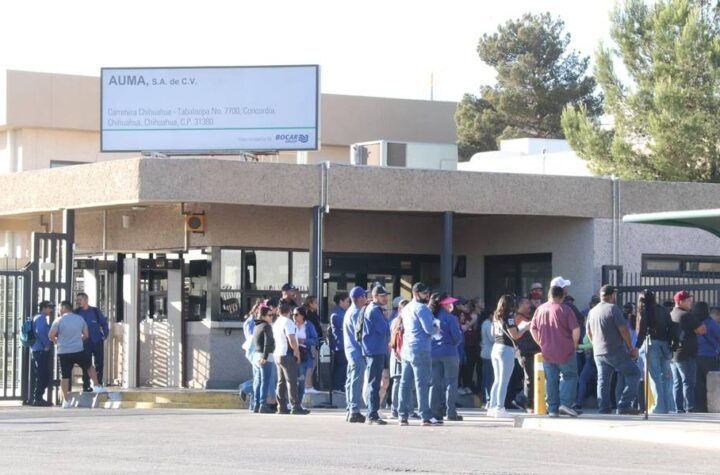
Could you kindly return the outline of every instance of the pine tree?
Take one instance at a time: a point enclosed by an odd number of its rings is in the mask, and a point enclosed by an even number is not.
[[[601,112],[601,99],[594,94],[596,83],[591,76],[586,75],[590,57],[583,57],[575,51],[569,51],[570,35],[564,31],[564,22],[546,13],[539,15],[528,14],[499,26],[497,32],[483,35],[480,39],[477,50],[481,60],[497,70],[497,84],[493,86],[483,86],[480,90],[480,97],[466,94],[456,111],[456,123],[458,131],[458,144],[461,157],[467,160],[474,152],[497,149],[499,141],[503,139],[527,137],[542,138],[564,138],[560,120],[563,109],[567,104],[582,105],[592,118]]]
[[[648,3],[642,0],[627,0],[624,4],[616,6],[611,15],[613,48],[601,45],[596,54],[595,76],[604,93],[605,109],[614,124],[612,128],[604,127],[582,107],[568,106],[562,116],[563,130],[573,149],[582,157],[588,159],[593,170],[601,174],[614,174],[622,178],[659,180],[720,182],[720,176],[720,67],[720,9],[706,0],[660,0]],[[621,74],[619,64],[625,69]]]

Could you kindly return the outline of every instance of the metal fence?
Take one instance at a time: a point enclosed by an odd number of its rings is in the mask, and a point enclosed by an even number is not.
[[[23,395],[22,373],[23,363],[28,357],[28,350],[22,347],[20,341],[21,330],[24,319],[29,317],[27,303],[29,299],[30,287],[29,273],[21,271],[0,271],[0,399],[20,399]]]
[[[628,302],[637,304],[639,293],[646,289],[655,293],[657,303],[673,302],[673,295],[680,290],[688,290],[693,296],[696,302],[700,301],[705,302],[711,307],[720,307],[720,273],[697,273],[675,274],[647,274],[623,272],[622,266],[602,266],[602,284],[612,284],[618,288],[618,304],[622,305]]]

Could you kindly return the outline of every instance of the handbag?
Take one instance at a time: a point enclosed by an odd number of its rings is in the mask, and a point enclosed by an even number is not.
[[[300,352],[300,356],[301,362],[305,362],[309,359],[310,349],[305,346],[300,346],[299,348]]]

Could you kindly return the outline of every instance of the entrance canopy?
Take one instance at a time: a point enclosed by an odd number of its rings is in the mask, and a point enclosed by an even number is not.
[[[631,214],[623,217],[623,222],[630,223],[650,224],[698,228],[707,231],[720,238],[720,209],[706,209],[704,210],[694,210],[680,211],[662,212],[643,214]]]

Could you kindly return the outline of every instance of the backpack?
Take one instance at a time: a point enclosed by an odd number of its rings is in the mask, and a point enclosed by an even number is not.
[[[23,347],[31,347],[36,340],[36,336],[33,327],[33,319],[28,319],[23,322],[21,329],[20,337],[20,341]]]
[[[368,305],[368,303],[362,307],[358,316],[355,328],[355,336],[358,343],[362,342],[363,331],[364,325],[365,316]]]
[[[397,357],[399,358],[401,353],[404,337],[404,328],[401,319],[393,330],[391,336],[390,343],[390,347],[394,350]]]

